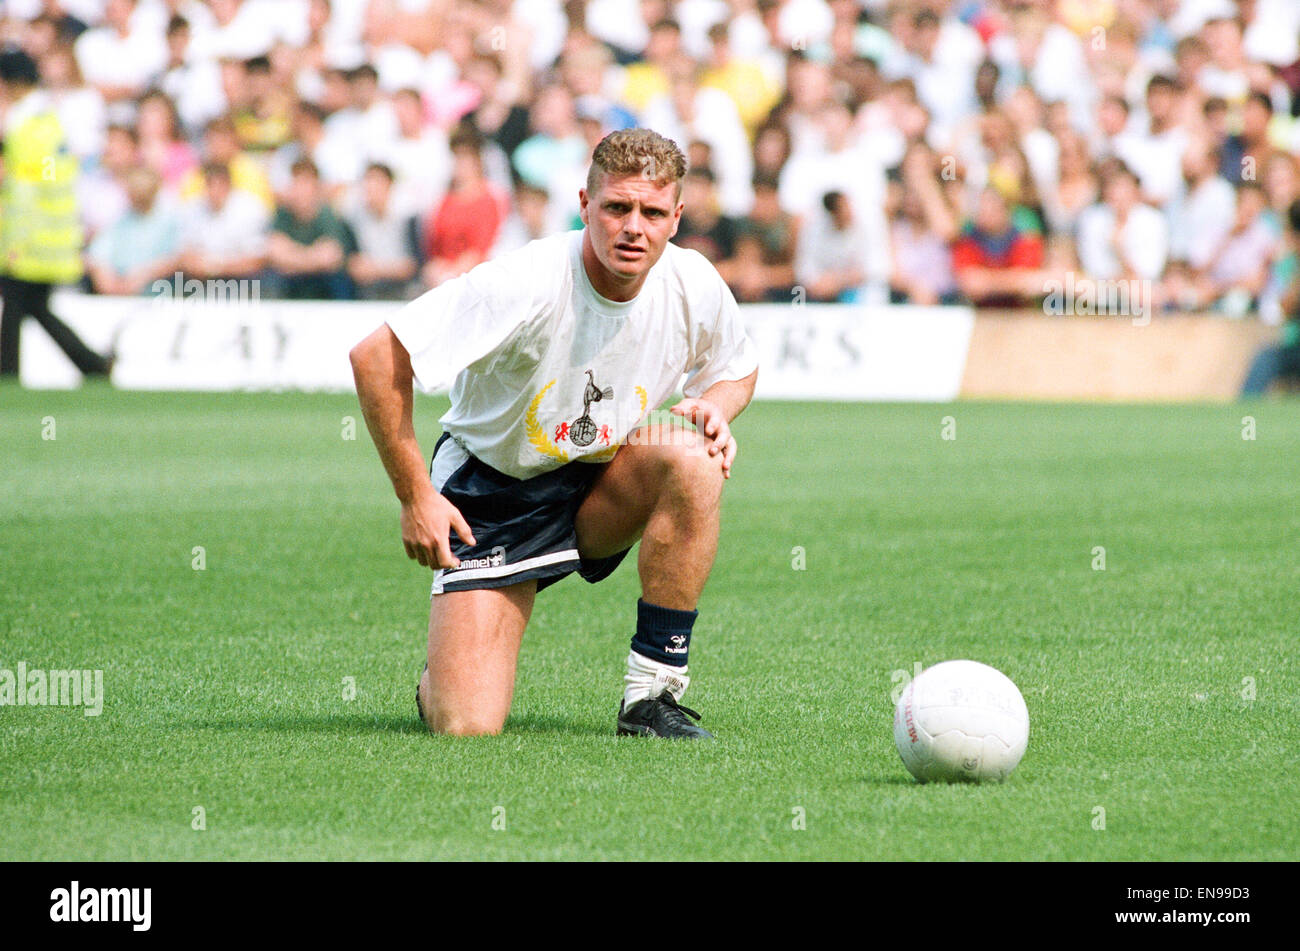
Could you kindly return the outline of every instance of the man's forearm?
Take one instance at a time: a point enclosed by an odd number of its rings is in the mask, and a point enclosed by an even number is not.
[[[399,500],[404,504],[411,502],[420,489],[430,487],[422,453],[413,427],[413,374],[408,353],[386,324],[354,348],[350,355],[359,398],[366,423]]]
[[[723,410],[728,422],[733,421],[749,403],[753,396],[758,373],[757,369],[748,376],[738,381],[719,381],[708,388],[699,398],[713,403]]]
[[[286,236],[275,232],[268,240],[267,251],[268,264],[271,268],[283,274],[291,275],[302,273],[304,269],[304,249]]]

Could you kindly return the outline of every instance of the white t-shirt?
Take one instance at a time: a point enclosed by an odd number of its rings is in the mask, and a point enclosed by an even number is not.
[[[1236,196],[1231,184],[1215,173],[1170,204],[1168,213],[1171,257],[1187,260],[1194,269],[1200,270],[1209,266],[1233,225],[1236,212]]]
[[[184,208],[183,215],[182,248],[220,259],[228,259],[261,253],[266,244],[270,226],[269,215],[262,201],[249,192],[236,189],[231,191],[221,210],[213,210],[205,198],[196,199]]]
[[[428,392],[453,382],[450,409],[440,423],[468,452],[504,474],[524,480],[574,461],[603,462],[611,459],[620,441],[680,386],[687,397],[699,396],[716,382],[743,379],[757,368],[756,350],[744,330],[735,299],[713,266],[699,253],[669,244],[633,301],[611,302],[593,290],[581,259],[583,230],[548,236],[486,263],[422,295],[391,318],[388,325],[409,352],[417,381]]]
[[[246,59],[268,54],[279,39],[293,47],[300,46],[305,40],[305,29],[305,17],[300,21],[293,15],[299,11],[305,12],[306,5],[273,3],[268,0],[245,0],[228,23],[223,25],[214,20],[210,28],[192,37],[187,57],[192,60],[232,58]]]
[[[585,27],[596,38],[630,52],[642,52],[648,43],[649,29],[640,10],[639,0],[591,0],[585,6]]]
[[[135,29],[122,38],[113,27],[101,27],[85,31],[74,44],[74,56],[86,83],[93,86],[120,86],[142,91],[148,81],[166,65],[166,48],[161,37]]]
[[[1124,132],[1114,138],[1114,153],[1138,175],[1143,191],[1156,203],[1164,205],[1174,198],[1182,187],[1182,157],[1188,146],[1190,137],[1183,128],[1175,126],[1160,134]]]
[[[1140,279],[1155,280],[1160,278],[1167,260],[1168,230],[1164,216],[1149,205],[1137,205],[1131,211],[1118,237],[1126,258]],[[1096,204],[1083,211],[1079,218],[1078,254],[1081,265],[1091,278],[1106,280],[1119,279],[1124,267],[1111,245],[1115,229],[1115,211],[1105,204]]]

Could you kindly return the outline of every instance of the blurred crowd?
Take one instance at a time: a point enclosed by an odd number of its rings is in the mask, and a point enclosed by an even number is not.
[[[86,282],[99,294],[141,294],[180,271],[187,278],[257,278],[263,297],[405,299],[536,237],[578,226],[578,197],[595,143],[615,128],[646,125],[678,141],[690,159],[678,243],[706,254],[742,301],[860,301],[1041,306],[1051,281],[1144,281],[1156,309],[1220,311],[1277,320],[1294,312],[1300,203],[1300,0],[295,0],[5,0],[0,39],[22,47],[39,67],[39,93],[56,107],[81,172],[78,189],[85,230]]]

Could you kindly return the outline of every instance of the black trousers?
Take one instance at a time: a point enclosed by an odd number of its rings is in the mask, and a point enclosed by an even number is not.
[[[0,296],[3,300],[3,311],[0,315],[0,376],[17,376],[19,371],[19,332],[22,321],[27,317],[33,317],[84,375],[106,375],[110,368],[107,359],[86,346],[73,330],[55,316],[49,306],[53,285],[24,281],[9,277],[0,278]]]

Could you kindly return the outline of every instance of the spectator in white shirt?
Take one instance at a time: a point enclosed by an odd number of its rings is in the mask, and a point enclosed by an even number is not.
[[[746,214],[753,200],[751,184],[753,168],[749,139],[734,102],[723,90],[700,85],[701,74],[695,67],[675,65],[671,71],[669,92],[652,100],[642,116],[642,124],[675,141],[685,151],[692,141],[703,141],[711,147],[723,214],[735,216]]]
[[[1241,13],[1248,18],[1243,43],[1245,54],[1249,59],[1263,62],[1279,67],[1285,67],[1300,59],[1300,5],[1291,0],[1256,0],[1249,4],[1242,4]]]
[[[1105,97],[1098,103],[1090,137],[1094,156],[1099,159],[1116,156],[1118,149],[1122,147],[1123,138],[1128,132],[1130,121],[1130,108],[1126,100],[1120,95],[1110,95]]]
[[[584,4],[585,28],[594,36],[625,54],[641,53],[649,43],[650,31],[644,15],[644,6],[637,0],[590,0]]]
[[[1056,139],[1059,146],[1056,183],[1042,195],[1046,222],[1050,234],[1068,243],[1071,256],[1080,214],[1097,200],[1099,190],[1086,139],[1083,135],[1071,128],[1065,128]]]
[[[106,116],[104,99],[98,90],[85,84],[71,47],[64,43],[55,43],[39,60],[40,80],[58,114],[66,135],[69,150],[84,163],[96,158],[103,146]]]
[[[549,206],[550,196],[547,190],[520,182],[513,192],[512,210],[502,225],[489,256],[493,258],[522,247],[531,241],[544,237],[553,232],[550,226],[551,217]]]
[[[1024,2],[1011,5],[1009,13],[1011,29],[996,36],[990,43],[990,54],[1002,67],[1006,83],[1029,82],[1044,102],[1065,101],[1076,124],[1082,127],[1092,110],[1097,93],[1079,38],[1067,27],[1052,20],[1051,6]]]
[[[132,16],[136,7],[136,0],[106,0],[104,15],[105,25],[88,31],[78,38],[75,48],[78,64],[86,81],[97,89],[108,103],[136,97],[143,90],[150,79],[161,70],[166,61],[166,48],[161,35],[132,26]]]
[[[891,77],[906,76],[913,79],[921,102],[931,114],[935,139],[946,144],[954,128],[976,112],[975,77],[980,61],[980,55],[958,55],[952,43],[945,49],[942,40],[943,23],[933,10],[923,7],[913,15],[909,29],[904,37],[907,54]]]
[[[1183,91],[1177,80],[1158,74],[1149,81],[1145,99],[1148,128],[1145,132],[1130,129],[1116,138],[1114,146],[1115,154],[1139,176],[1144,200],[1152,204],[1163,206],[1176,196],[1179,189],[1182,156],[1188,144],[1188,134],[1179,121],[1179,107]]]
[[[1215,17],[1204,25],[1201,31],[1210,59],[1198,75],[1198,84],[1205,94],[1219,96],[1231,102],[1241,102],[1250,92],[1252,75],[1259,77],[1259,64],[1250,64],[1244,54],[1242,24],[1236,16]],[[1269,73],[1264,67],[1262,75],[1267,82]]]
[[[201,279],[247,279],[258,275],[266,265],[266,248],[270,219],[265,205],[254,195],[233,188],[229,168],[220,162],[208,162],[202,168],[204,186],[203,197],[187,205],[183,212],[180,267],[186,276]]]
[[[77,189],[87,240],[111,226],[127,212],[129,204],[124,184],[125,174],[141,164],[138,135],[133,128],[123,125],[110,125],[105,132],[103,150],[96,163],[79,178]]]
[[[1218,173],[1213,153],[1207,143],[1198,140],[1189,146],[1182,159],[1183,193],[1169,207],[1171,258],[1186,260],[1194,274],[1202,274],[1211,262],[1212,256],[1221,244],[1233,224],[1236,200],[1232,186]]]
[[[295,77],[294,91],[302,98],[314,101],[319,97],[322,85],[322,73],[332,53],[336,56],[338,51],[331,49],[330,30],[334,19],[330,0],[307,0],[305,37],[301,45],[288,47],[292,60],[292,71]]]
[[[815,151],[822,146],[823,136],[818,117],[822,109],[832,98],[830,70],[826,64],[815,61],[798,51],[792,51],[788,54],[785,68],[786,94],[782,103],[775,108],[774,115],[788,129],[792,154],[800,154],[807,150]]]
[[[825,0],[779,0],[775,17],[776,30],[769,30],[775,42],[792,47],[810,48],[827,42],[834,24],[833,15]]]
[[[397,127],[397,135],[388,142],[378,143],[367,149],[370,158],[391,168],[395,174],[394,202],[408,212],[421,214],[434,207],[445,192],[450,181],[452,164],[448,135],[441,129],[426,122],[423,103],[419,91],[408,87],[393,93],[392,105]]]
[[[381,153],[398,135],[398,124],[392,105],[379,89],[378,73],[372,65],[364,63],[346,73],[348,98],[348,105],[330,115],[325,123],[325,133],[328,140],[339,143],[347,142],[351,147],[366,150],[368,154]]]
[[[190,57],[189,52],[193,42],[194,28],[190,21],[180,16],[172,16],[166,27],[167,58],[162,76],[155,82],[175,103],[183,126],[191,137],[201,134],[207,123],[226,112],[227,106],[219,65],[214,60]]]
[[[843,192],[831,191],[822,196],[820,214],[812,215],[807,223],[803,225],[798,236],[794,268],[796,281],[805,288],[808,300],[816,302],[851,302],[858,299],[867,282],[867,259],[873,237],[858,222],[849,196]]]
[[[1154,281],[1161,277],[1167,259],[1168,229],[1163,214],[1140,201],[1140,186],[1136,175],[1121,162],[1111,160],[1103,172],[1103,202],[1086,210],[1080,217],[1078,254],[1081,266],[1088,276],[1095,280],[1141,279]]]
[[[214,19],[211,28],[200,37],[194,37],[195,45],[192,55],[198,58],[247,60],[254,57],[268,54],[283,30],[275,17],[274,5],[269,5],[263,0],[208,0]]]
[[[1205,297],[1219,309],[1235,317],[1240,317],[1257,305],[1280,247],[1280,237],[1263,215],[1268,206],[1267,196],[1259,182],[1244,182],[1237,187],[1236,214],[1230,229],[1216,250],[1206,275]]]
[[[339,197],[346,186],[357,181],[364,169],[365,157],[364,144],[337,136],[328,137],[325,130],[326,117],[321,107],[311,102],[300,102],[295,109],[293,123],[293,135],[289,143],[276,151],[269,162],[268,173],[272,187],[277,195],[281,195],[288,189],[292,179],[292,165],[301,158],[309,158],[318,170],[320,180],[331,198]]]
[[[780,199],[783,210],[807,222],[825,214],[823,195],[828,191],[842,192],[848,196],[855,228],[867,236],[862,242],[864,279],[884,292],[891,269],[887,223],[884,211],[886,195],[884,170],[874,156],[864,148],[853,127],[852,114],[847,105],[831,100],[819,110],[818,123],[825,147],[820,150],[798,152],[791,158],[780,175]]]
[[[342,216],[350,231],[346,268],[360,298],[368,300],[401,300],[414,298],[422,288],[415,279],[419,268],[419,226],[416,218],[398,208],[393,201],[394,172],[383,164],[371,163],[364,173],[359,192],[352,193]]]

